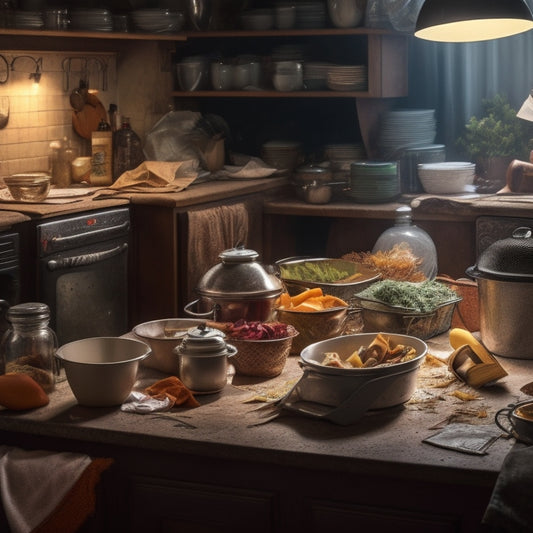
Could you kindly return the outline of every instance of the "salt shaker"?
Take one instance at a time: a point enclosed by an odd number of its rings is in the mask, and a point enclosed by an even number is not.
[[[27,374],[40,384],[46,393],[51,391],[55,388],[56,376],[60,373],[54,357],[57,346],[57,339],[53,330],[48,327],[50,316],[49,307],[43,303],[30,302],[18,304],[10,307],[6,313],[6,318],[11,326],[5,333],[0,343],[0,355],[5,361],[5,372],[22,373]]]

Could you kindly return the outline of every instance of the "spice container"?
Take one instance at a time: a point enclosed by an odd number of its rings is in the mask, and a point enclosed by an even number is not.
[[[16,305],[9,308],[6,314],[7,321],[11,324],[11,328],[4,334],[0,344],[0,353],[5,362],[5,372],[24,373],[30,375],[47,392],[53,391],[59,370],[54,359],[55,351],[57,347],[57,339],[55,333],[48,326],[50,318],[50,310],[46,304],[30,302]]]

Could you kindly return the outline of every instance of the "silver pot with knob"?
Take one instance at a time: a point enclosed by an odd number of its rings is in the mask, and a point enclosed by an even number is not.
[[[219,257],[222,261],[206,272],[199,282],[196,291],[200,297],[186,305],[184,309],[187,314],[196,318],[208,319],[220,322],[234,322],[240,319],[251,321],[267,321],[272,319],[276,301],[283,290],[283,283],[279,278],[272,274],[257,260],[259,255],[256,251],[239,247],[222,251]]]
[[[222,390],[227,382],[228,360],[238,352],[234,345],[226,343],[224,333],[217,329],[208,327],[204,323],[188,330],[187,334],[180,344],[173,349],[178,358],[178,369],[179,377],[185,386],[195,393],[200,394],[216,393]]]
[[[531,324],[530,310],[533,299],[533,231],[528,227],[519,227],[514,230],[511,237],[494,242],[479,257],[476,265],[469,267],[466,271],[467,275],[477,280],[479,293],[480,331],[481,340],[488,350],[497,356],[522,359],[533,359],[533,331]]]

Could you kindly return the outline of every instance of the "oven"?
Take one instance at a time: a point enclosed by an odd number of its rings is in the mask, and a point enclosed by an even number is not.
[[[36,228],[38,247],[37,299],[50,307],[51,313],[50,325],[57,335],[59,345],[83,338],[97,336],[120,336],[128,331],[128,249],[130,234],[130,222],[129,207],[89,212],[76,216],[69,216],[38,224]]]
[[[5,319],[5,312],[9,306],[20,303],[21,278],[20,267],[20,237],[18,233],[6,232],[0,233],[0,338],[10,326]]]

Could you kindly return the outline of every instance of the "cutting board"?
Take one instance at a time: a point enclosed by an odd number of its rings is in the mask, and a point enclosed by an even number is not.
[[[98,98],[92,94],[88,94],[86,103],[80,111],[73,110],[72,117],[73,126],[76,132],[82,137],[90,140],[92,132],[97,130],[99,124],[102,119],[107,122],[107,113],[104,107]]]

